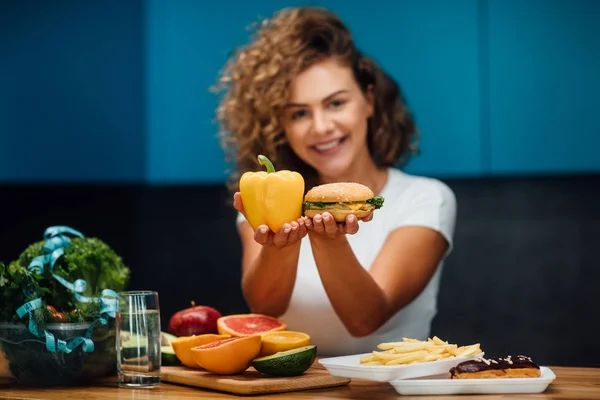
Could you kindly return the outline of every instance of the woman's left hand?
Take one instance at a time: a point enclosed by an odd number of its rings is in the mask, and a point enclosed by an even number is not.
[[[356,215],[351,214],[347,216],[345,222],[337,223],[330,212],[323,212],[322,214],[318,214],[311,218],[306,218],[305,223],[306,227],[310,233],[315,233],[328,238],[333,239],[348,234],[354,234],[358,232],[359,227],[358,222],[359,220]],[[359,219],[366,222],[369,221],[373,218],[373,212],[366,217]]]

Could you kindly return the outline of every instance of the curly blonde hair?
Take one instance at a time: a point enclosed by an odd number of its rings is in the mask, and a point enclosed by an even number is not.
[[[287,144],[281,121],[281,114],[289,98],[289,85],[292,78],[314,64],[332,57],[352,68],[355,79],[364,93],[372,84],[375,103],[373,115],[368,122],[368,149],[379,167],[400,166],[406,164],[417,145],[412,140],[419,136],[414,121],[404,101],[398,84],[372,60],[358,51],[349,30],[337,15],[323,8],[315,7],[286,8],[260,24],[253,41],[235,52],[224,67],[216,88],[224,92],[217,113],[221,142],[228,160],[234,160],[235,167],[229,181],[229,188],[236,191],[239,178],[245,171],[262,169],[257,160],[257,155],[263,154],[271,160],[277,169],[286,169],[298,171],[304,176],[307,191],[318,183],[316,171],[299,158]]]

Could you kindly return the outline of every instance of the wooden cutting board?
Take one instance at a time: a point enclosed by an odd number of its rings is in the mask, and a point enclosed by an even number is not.
[[[182,366],[174,367],[161,366],[161,381],[186,385],[201,388],[222,391],[235,394],[246,395],[276,393],[341,386],[348,385],[350,379],[331,376],[321,365],[315,362],[311,368],[302,375],[294,377],[269,377],[259,373],[254,368],[250,367],[243,374],[228,376],[214,374],[201,369],[193,369]]]

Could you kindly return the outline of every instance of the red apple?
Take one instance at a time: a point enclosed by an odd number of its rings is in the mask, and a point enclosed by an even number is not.
[[[196,306],[192,301],[192,307],[177,312],[171,317],[168,328],[168,332],[178,337],[214,333],[218,333],[217,328],[217,321],[222,315],[215,309],[211,307],[202,305]]]

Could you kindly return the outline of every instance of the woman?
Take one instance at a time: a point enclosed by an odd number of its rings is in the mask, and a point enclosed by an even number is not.
[[[296,170],[304,176],[307,190],[318,184],[347,181],[361,183],[385,198],[385,205],[360,223],[356,216],[350,215],[343,224],[337,224],[328,212],[286,223],[278,232],[271,232],[265,225],[253,230],[243,216],[244,210],[239,193],[234,193],[234,204],[239,213],[238,226],[243,248],[243,292],[251,311],[282,318],[290,329],[309,333],[321,356],[343,355],[373,351],[378,343],[409,337],[424,340],[430,335],[430,324],[436,312],[436,300],[443,260],[451,250],[457,204],[451,190],[440,181],[405,174],[394,167],[408,159],[417,130],[401,96],[398,86],[375,62],[358,52],[348,29],[335,14],[320,8],[307,7],[281,10],[260,26],[255,40],[233,56],[224,70],[221,80],[226,88],[218,113],[225,149],[236,158],[237,172],[231,177],[234,183],[244,171],[262,169],[256,161],[258,153],[266,155],[278,169]]]

